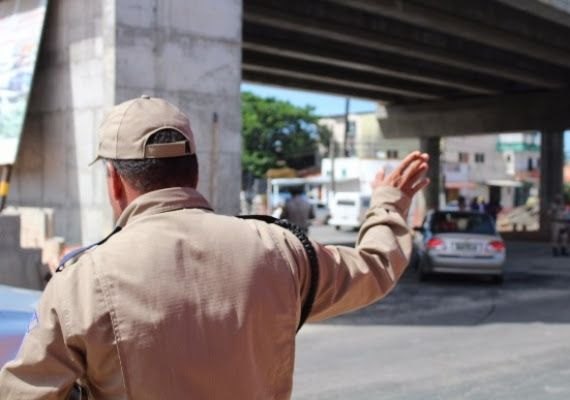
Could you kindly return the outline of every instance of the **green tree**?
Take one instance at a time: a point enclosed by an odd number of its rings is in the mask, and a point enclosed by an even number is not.
[[[256,177],[262,177],[268,169],[276,167],[279,160],[284,160],[287,166],[298,169],[314,165],[319,142],[328,147],[330,132],[327,128],[317,125],[318,117],[311,106],[299,107],[285,101],[278,100],[274,98],[262,98],[250,92],[243,92],[241,96],[242,106],[242,126],[243,142],[242,165],[244,171]]]

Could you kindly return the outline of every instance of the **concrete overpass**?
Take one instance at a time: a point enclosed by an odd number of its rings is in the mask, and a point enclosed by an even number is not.
[[[561,188],[562,130],[570,126],[568,87],[570,80],[570,5],[564,0],[374,0],[313,0],[309,1],[247,0],[101,0],[84,3],[73,0],[50,1],[18,158],[14,166],[9,205],[49,207],[55,209],[55,233],[73,243],[90,243],[103,237],[112,224],[106,198],[103,168],[86,166],[95,152],[95,132],[104,114],[112,105],[144,93],[165,97],[187,111],[194,126],[201,164],[200,190],[208,195],[217,210],[233,215],[239,208],[241,129],[239,94],[241,79],[373,99],[387,104],[388,118],[380,121],[387,135],[424,137],[424,148],[438,159],[438,136],[533,129],[546,133],[543,142],[543,202],[549,201]],[[28,1],[1,0],[0,17]]]
[[[525,0],[314,0],[310,1],[244,0],[243,51],[242,70],[244,79],[257,82],[315,90],[376,100],[386,105],[388,114],[379,120],[387,137],[422,137],[425,149],[437,161],[439,153],[439,137],[443,136],[533,130],[542,131],[542,210],[546,209],[553,196],[562,191],[563,131],[570,127],[570,17],[570,1]],[[433,185],[428,201],[437,205],[437,185]],[[432,179],[437,183],[439,171],[434,167]]]

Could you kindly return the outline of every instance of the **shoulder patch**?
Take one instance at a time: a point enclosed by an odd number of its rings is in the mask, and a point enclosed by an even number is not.
[[[110,234],[100,241],[96,243],[74,250],[66,254],[61,260],[58,266],[55,271],[56,273],[64,270],[67,263],[71,260],[76,258],[86,251],[91,249],[104,243],[111,237],[122,229],[120,226],[117,226]]]

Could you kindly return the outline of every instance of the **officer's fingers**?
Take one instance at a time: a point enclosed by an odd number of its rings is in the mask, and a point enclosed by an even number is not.
[[[418,151],[414,151],[404,158],[404,160],[398,166],[391,175],[401,175],[410,164],[417,159],[423,155]]]
[[[397,186],[401,188],[413,185],[413,178],[416,174],[424,162],[419,158],[414,160],[404,172]]]
[[[372,184],[373,189],[374,189],[381,185],[385,183],[385,172],[383,168],[380,168],[377,172]]]
[[[420,191],[429,185],[430,181],[430,179],[426,177],[423,177],[415,186],[408,191],[408,193],[409,197],[413,197],[416,193]]]
[[[410,176],[413,180],[414,175],[417,173],[418,168],[426,168],[420,166],[424,163],[428,164],[427,163],[429,159],[429,155],[425,153],[419,153],[415,159],[411,163],[407,164],[405,168],[399,171],[400,175],[396,179],[399,183],[399,188],[410,183]]]
[[[410,167],[403,179],[402,187],[411,188],[416,185],[417,182],[423,178],[426,174],[429,167],[428,164],[420,160],[418,160],[416,164],[411,166]]]
[[[404,190],[403,188],[402,191],[403,192],[410,197],[410,198],[415,196],[417,192],[418,192],[424,188],[430,183],[430,179],[424,176],[421,180],[416,183],[413,187],[409,187]]]

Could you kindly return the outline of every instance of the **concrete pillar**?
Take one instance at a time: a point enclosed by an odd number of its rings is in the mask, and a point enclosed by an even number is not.
[[[430,169],[428,175],[430,179],[431,183],[425,190],[426,208],[429,209],[439,209],[439,203],[441,187],[440,170],[440,155],[441,151],[440,146],[440,138],[438,137],[420,138],[420,147],[421,151],[429,154],[430,158]]]
[[[211,192],[214,198],[210,200],[216,211],[236,215],[239,211],[239,194],[241,187],[241,113],[240,106],[242,0],[122,0],[116,2],[116,16],[117,32],[115,45],[116,67],[115,101],[119,102],[145,94],[163,97],[177,105],[189,115],[197,145],[200,168],[199,191],[208,197]],[[219,117],[215,123],[214,113]]]
[[[107,203],[104,167],[100,164],[88,166],[95,153],[97,137],[96,132],[105,112],[113,105],[142,94],[161,96],[176,104],[189,115],[196,138],[200,163],[200,191],[207,195],[210,191],[209,182],[214,182],[214,206],[220,213],[237,214],[239,210],[241,134],[240,97],[242,0],[106,0],[92,1],[61,0],[49,2],[46,23],[18,158],[14,169],[8,205],[54,208],[55,235],[64,237],[67,243],[93,243],[106,235],[112,226],[111,210]],[[213,123],[214,112],[219,116],[218,123]]]
[[[42,289],[44,285],[43,273],[41,266],[41,249],[22,248],[20,245],[21,231],[21,227],[20,223],[21,219],[19,215],[0,215],[0,284],[8,285],[32,289]]]
[[[547,214],[550,206],[556,196],[563,193],[563,178],[564,156],[564,131],[543,131],[541,135],[540,179],[540,229],[543,234],[549,234],[550,230],[550,222]]]
[[[114,6],[115,0],[79,2],[75,0],[49,1],[43,36],[18,157],[15,164],[8,204],[16,206],[46,207],[54,209],[55,234],[64,237],[69,244],[92,243],[99,240],[112,226],[111,211],[107,204],[104,170],[101,165],[87,166],[95,153],[96,131],[105,110],[113,103],[112,94],[107,94],[109,77],[105,68],[105,56],[108,46],[103,36],[104,29],[113,29],[114,21],[108,21],[104,9]]]

